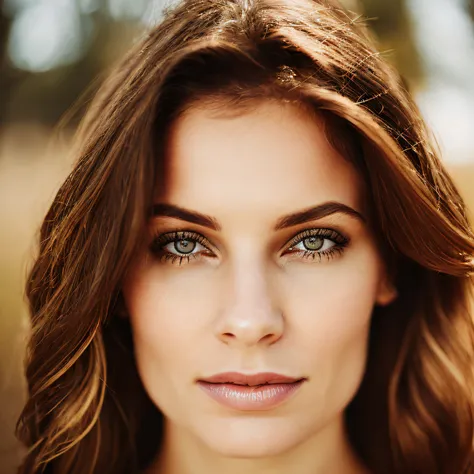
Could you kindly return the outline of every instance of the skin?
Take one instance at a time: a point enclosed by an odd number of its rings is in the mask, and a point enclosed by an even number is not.
[[[293,105],[267,101],[231,118],[214,115],[205,105],[193,107],[172,126],[167,149],[170,166],[165,193],[155,195],[157,204],[172,204],[210,216],[221,225],[219,231],[169,216],[156,216],[150,220],[148,241],[128,276],[123,291],[132,326],[138,370],[149,396],[166,417],[164,444],[149,472],[169,474],[257,473],[346,474],[366,472],[346,439],[342,413],[356,393],[364,373],[369,327],[374,305],[387,305],[397,296],[389,281],[373,238],[364,220],[346,213],[337,213],[279,230],[273,227],[283,216],[328,202],[339,202],[364,215],[363,186],[353,166],[328,144],[321,121]],[[196,379],[227,371],[247,373],[272,372],[307,379],[295,395],[275,409],[260,411],[236,411],[219,405],[197,386]],[[301,253],[309,247],[303,236],[291,249],[288,242],[306,229],[332,229],[349,240],[342,251],[322,255],[340,245],[325,236],[320,250],[309,250],[313,258],[305,258]],[[179,230],[201,235],[206,246],[191,240],[158,246],[155,237]],[[166,252],[177,253],[191,250],[198,258],[182,262],[162,259]]]

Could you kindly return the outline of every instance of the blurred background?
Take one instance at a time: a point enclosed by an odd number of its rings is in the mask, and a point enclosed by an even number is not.
[[[162,0],[0,0],[0,328],[0,470],[1,474],[14,472],[22,452],[13,435],[14,424],[25,398],[25,385],[22,374],[23,342],[28,329],[28,320],[23,295],[25,277],[33,256],[38,228],[52,198],[72,166],[67,141],[106,71],[144,31],[159,21],[163,7],[171,4]],[[444,154],[444,159],[470,206],[474,206],[474,0],[343,0],[345,6],[366,18],[385,57],[399,69],[413,93],[426,119],[433,129]]]

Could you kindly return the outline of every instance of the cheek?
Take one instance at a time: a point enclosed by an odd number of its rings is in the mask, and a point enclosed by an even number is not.
[[[131,275],[124,288],[124,294],[134,327],[138,332],[151,333],[158,337],[163,330],[167,335],[184,334],[190,329],[205,323],[201,317],[196,316],[201,310],[208,309],[219,293],[219,282],[212,269],[200,267],[188,268],[167,267],[151,264],[146,267],[141,267]]]
[[[181,371],[181,366],[189,371],[189,360],[198,360],[203,347],[198,343],[210,335],[209,318],[218,293],[216,286],[216,278],[211,275],[209,269],[183,269],[150,264],[143,265],[131,274],[124,287],[123,291],[132,326],[135,350],[138,365],[143,378],[149,370],[157,376],[156,370],[161,371],[159,375],[172,377]]]
[[[287,313],[298,314],[296,320],[302,325],[322,327],[327,327],[327,331],[323,331],[322,337],[332,337],[337,338],[367,324],[375,301],[378,285],[378,274],[376,264],[368,259],[350,259],[329,264],[324,268],[319,269],[301,267],[293,269],[290,275],[285,276],[288,284],[284,285],[286,291],[285,300],[292,303]]]
[[[323,412],[329,414],[339,412],[345,408],[358,389],[365,367],[370,323],[377,291],[379,274],[377,260],[372,253],[361,253],[354,257],[328,263],[323,269],[324,263],[311,269],[302,265],[298,268],[295,266],[290,275],[286,275],[287,281],[282,299],[286,304],[285,310],[287,315],[289,336],[293,345],[298,347],[298,352],[302,354],[308,362],[306,366],[316,382],[314,386]],[[310,410],[312,401],[308,401],[308,410]]]
[[[158,407],[176,407],[182,391],[180,384],[180,376],[190,370],[186,362],[198,356],[198,345],[192,343],[192,338],[189,332],[190,324],[186,324],[185,319],[189,317],[189,308],[186,304],[188,298],[182,294],[187,291],[178,285],[170,285],[169,280],[158,274],[152,265],[148,267],[143,265],[131,274],[125,283],[123,292],[131,323],[137,369],[144,387],[150,397]]]

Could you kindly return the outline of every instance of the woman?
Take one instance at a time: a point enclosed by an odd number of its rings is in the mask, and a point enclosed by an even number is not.
[[[225,472],[315,474],[453,474],[470,473],[474,430],[473,365],[473,322],[468,308],[474,241],[462,200],[440,160],[417,110],[394,71],[376,53],[363,33],[337,4],[322,0],[187,0],[167,12],[162,23],[134,48],[104,85],[80,128],[77,165],[56,196],[42,227],[39,254],[27,284],[33,326],[27,364],[29,398],[18,424],[19,436],[30,449],[20,472],[185,474]]]

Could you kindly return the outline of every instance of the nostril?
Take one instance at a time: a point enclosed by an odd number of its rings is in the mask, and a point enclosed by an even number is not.
[[[221,334],[220,338],[223,343],[227,345],[232,344],[234,344],[234,341],[236,338],[235,334],[228,332],[226,332]]]
[[[262,337],[260,341],[271,341],[278,338],[277,337],[276,334],[266,334],[266,335]]]

